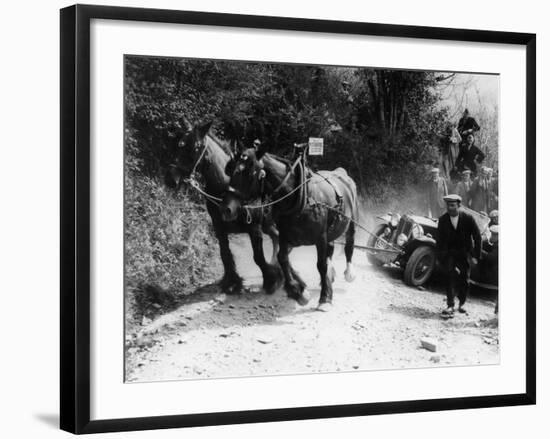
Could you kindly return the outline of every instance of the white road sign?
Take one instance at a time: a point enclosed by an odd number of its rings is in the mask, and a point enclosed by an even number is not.
[[[310,137],[308,141],[308,149],[309,155],[323,155],[324,149],[323,138],[320,138]]]

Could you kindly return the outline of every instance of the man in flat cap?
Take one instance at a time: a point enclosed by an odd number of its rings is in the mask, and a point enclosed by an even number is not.
[[[483,166],[480,175],[473,181],[470,192],[471,198],[471,208],[476,211],[481,212],[489,212],[497,207],[498,199],[498,192],[497,181],[492,177],[493,169]]]
[[[441,177],[440,174],[439,168],[435,167],[430,170],[430,176],[427,183],[426,193],[427,215],[432,218],[437,218],[445,211],[445,204],[442,198],[448,194],[447,184],[445,178]]]
[[[455,295],[459,300],[459,312],[465,313],[466,309],[464,307],[469,290],[470,256],[472,263],[477,264],[481,255],[481,234],[473,216],[460,208],[462,199],[459,195],[453,194],[444,197],[447,212],[440,217],[438,223],[437,252],[448,278],[447,291],[447,307],[441,314],[445,317],[454,317]]]

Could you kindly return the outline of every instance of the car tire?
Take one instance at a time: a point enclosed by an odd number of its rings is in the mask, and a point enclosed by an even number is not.
[[[367,247],[375,247],[377,241],[379,236],[382,235],[387,226],[386,224],[379,224],[375,230],[374,233],[370,234],[367,243]],[[367,251],[367,258],[370,264],[375,267],[380,267],[385,263],[374,256]]]
[[[407,285],[414,286],[420,286],[426,283],[432,275],[436,265],[436,253],[434,248],[424,245],[415,249],[410,256],[407,262],[404,273],[404,281]]]

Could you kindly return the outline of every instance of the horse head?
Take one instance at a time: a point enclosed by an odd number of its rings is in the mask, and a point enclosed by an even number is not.
[[[183,118],[180,122],[180,129],[176,133],[177,149],[175,163],[170,165],[165,175],[165,182],[167,186],[174,188],[179,187],[184,179],[189,177],[192,172],[196,169],[205,151],[205,138],[209,131],[212,125],[212,121],[191,125],[187,119]]]
[[[262,197],[263,184],[266,174],[264,167],[264,163],[262,159],[266,151],[264,146],[260,146],[256,148],[250,148],[239,151],[233,159],[228,164],[226,168],[226,172],[230,179],[229,187],[224,196],[221,207],[222,217],[225,221],[231,221],[235,220],[241,207],[248,202]]]

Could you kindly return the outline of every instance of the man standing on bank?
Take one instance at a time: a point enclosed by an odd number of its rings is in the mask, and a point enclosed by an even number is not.
[[[470,257],[473,264],[477,264],[481,255],[481,236],[480,231],[472,215],[460,209],[462,199],[458,194],[444,196],[447,212],[438,219],[438,228],[437,249],[439,258],[448,277],[447,282],[447,307],[442,313],[442,317],[454,317],[455,295],[459,300],[459,312],[466,313],[465,304],[469,291]]]
[[[458,129],[457,127],[459,133],[463,138],[469,134],[472,134],[480,130],[480,126],[474,118],[470,116],[468,109],[465,109],[461,118],[458,123]]]
[[[472,183],[473,183],[470,177],[471,171],[468,169],[461,172],[462,180],[457,183],[455,191],[462,199],[462,204],[467,207],[470,207],[470,202]]]
[[[445,203],[441,201],[448,193],[447,183],[444,177],[441,177],[439,173],[439,168],[431,168],[429,180],[426,183],[426,194],[427,216],[431,218],[437,218],[445,211]]]
[[[456,166],[459,171],[469,169],[474,177],[477,176],[477,167],[482,163],[486,156],[475,144],[475,140],[473,134],[467,134],[465,142],[460,147],[459,153],[456,162]]]

